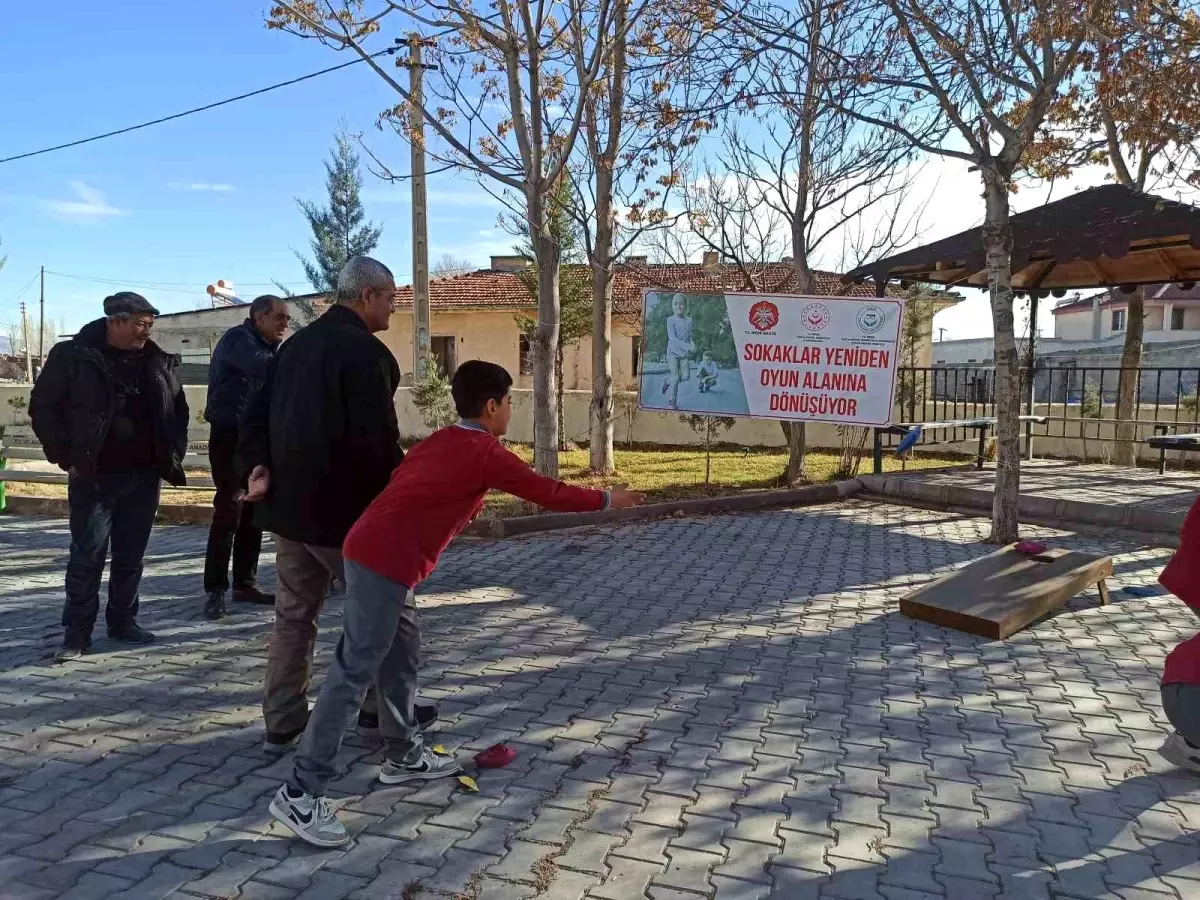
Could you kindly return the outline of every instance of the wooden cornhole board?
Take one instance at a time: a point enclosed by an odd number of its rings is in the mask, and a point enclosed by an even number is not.
[[[906,616],[994,639],[1003,639],[1065,604],[1073,597],[1094,584],[1098,585],[1102,605],[1110,600],[1104,578],[1113,574],[1111,557],[1052,548],[1039,555],[1032,556],[1017,552],[1013,544],[920,588],[900,601],[900,612]]]

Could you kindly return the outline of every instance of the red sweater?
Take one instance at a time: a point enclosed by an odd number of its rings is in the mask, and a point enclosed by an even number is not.
[[[1191,638],[1179,644],[1166,658],[1162,679],[1163,685],[1178,683],[1190,684],[1195,685],[1200,684],[1200,632]]]
[[[1174,594],[1200,615],[1200,497],[1191,507],[1183,523],[1180,540],[1180,546],[1159,577],[1160,584]]]
[[[480,512],[487,490],[497,489],[555,511],[572,512],[595,511],[606,507],[609,496],[603,491],[575,487],[537,474],[491,434],[462,424],[439,430],[415,446],[394,471],[387,486],[366,509],[349,532],[343,546],[343,557],[414,590],[434,569],[441,553],[456,535]]]

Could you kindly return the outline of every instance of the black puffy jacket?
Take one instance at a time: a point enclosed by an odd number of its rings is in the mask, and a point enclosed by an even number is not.
[[[216,428],[236,432],[239,420],[250,399],[261,387],[268,366],[279,344],[270,344],[255,328],[253,320],[248,317],[243,323],[232,328],[223,335],[213,350],[209,368],[207,401],[204,418]]]
[[[82,475],[93,475],[111,424],[115,402],[112,379],[104,351],[106,340],[106,319],[100,319],[85,325],[73,339],[54,345],[30,395],[30,413],[33,429],[48,460],[64,470],[74,469]],[[176,371],[180,359],[148,341],[146,351],[150,356],[148,371],[153,388],[150,398],[155,428],[156,459],[161,477],[172,485],[186,484],[182,463],[187,447],[189,412],[187,401]]]
[[[243,477],[257,464],[270,468],[270,487],[266,499],[256,505],[256,523],[265,530],[297,542],[340,548],[348,531],[366,507],[387,484],[393,470],[403,459],[393,398],[401,375],[395,358],[386,345],[372,334],[355,311],[336,305],[284,342],[269,366],[263,387],[251,400],[239,425],[238,459]]]

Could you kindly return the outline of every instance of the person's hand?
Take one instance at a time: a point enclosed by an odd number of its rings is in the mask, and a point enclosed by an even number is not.
[[[627,485],[619,485],[610,490],[610,509],[622,509],[640,505],[645,502],[645,494],[638,492],[630,491]]]
[[[241,499],[247,502],[255,502],[263,500],[270,489],[270,471],[266,466],[258,465],[252,470],[248,478],[248,486]]]

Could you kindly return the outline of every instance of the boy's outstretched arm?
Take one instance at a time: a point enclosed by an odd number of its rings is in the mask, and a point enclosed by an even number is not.
[[[505,492],[553,511],[568,512],[597,511],[610,508],[624,508],[642,504],[644,495],[621,488],[605,491],[578,487],[537,474],[524,461],[508,450],[498,444],[489,454],[484,465],[484,481],[487,488]]]

